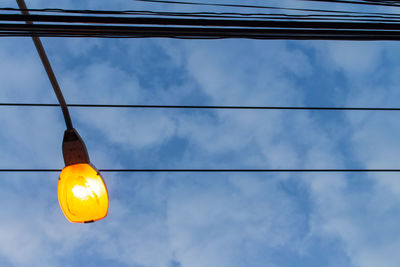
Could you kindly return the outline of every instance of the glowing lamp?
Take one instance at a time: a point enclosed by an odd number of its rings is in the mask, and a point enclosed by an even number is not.
[[[91,165],[86,147],[83,141],[75,129],[69,129],[65,131],[63,143],[63,153],[65,165],[60,175],[58,183],[58,199],[62,210],[67,219],[72,222],[79,223],[87,223],[96,221],[102,219],[107,215],[109,203],[107,189],[103,179],[95,167]]]

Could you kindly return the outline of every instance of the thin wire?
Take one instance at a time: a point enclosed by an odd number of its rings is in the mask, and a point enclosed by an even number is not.
[[[380,172],[378,173],[387,172],[400,172],[400,169],[99,169],[100,172],[115,172],[119,173],[124,172],[124,173],[145,172],[183,172],[197,172],[220,173],[224,173],[245,172],[250,173],[254,172],[261,173],[349,173],[356,172],[361,173]],[[62,169],[0,169],[0,172],[33,172],[31,173],[40,172],[60,172]]]
[[[48,58],[41,41],[39,37],[35,35],[31,35],[33,41],[47,74],[58,100],[61,107],[67,128],[68,129],[73,129],[73,127],[69,112],[64,98],[59,85]],[[26,11],[27,8],[24,0],[16,0],[18,5],[20,9],[26,9],[20,13],[28,17],[30,12]],[[26,25],[33,26],[32,21],[26,20]]]
[[[308,21],[310,18],[298,18],[294,21],[284,17],[284,21],[271,18],[269,20],[261,19],[238,19],[200,18],[175,18],[153,17],[149,18],[141,17],[122,17],[86,16],[56,15],[32,15],[0,14],[0,21],[19,22],[19,21],[65,23],[72,23],[111,24],[142,25],[159,25],[163,26],[167,25],[186,26],[200,26],[237,27],[246,27],[251,28],[255,27],[276,28],[286,28],[337,29],[373,29],[398,30],[400,27],[400,20],[371,20],[371,22],[356,22],[360,20],[353,18],[353,22],[345,22],[343,18],[339,21],[329,21],[313,18],[320,21]]]
[[[304,1],[321,2],[336,3],[347,4],[351,4],[356,5],[356,4],[360,5],[364,5],[383,6],[396,7],[400,7],[399,3],[387,1],[379,0],[381,1],[365,1],[367,0],[362,1],[358,1],[340,0],[301,0]]]
[[[8,7],[6,8],[0,8],[0,11],[19,11],[40,12],[61,13],[84,14],[119,15],[129,15],[133,14],[138,15],[151,15],[174,16],[180,16],[203,15],[228,15],[245,16],[282,15],[286,15],[284,14],[253,13],[224,12],[169,12],[161,11],[127,10],[118,11],[116,10],[79,10],[65,9],[53,8],[31,9],[20,9]],[[294,11],[327,13],[344,14],[351,15],[349,14],[359,15],[363,15],[394,16],[398,17],[400,14],[392,13],[372,12],[350,11],[328,10],[312,9],[290,8],[276,7],[266,6],[265,9],[281,10]],[[326,14],[322,16],[337,16],[339,15]],[[309,16],[308,14],[303,16]]]
[[[237,38],[260,39],[292,39],[345,40],[359,40],[363,41],[374,40],[400,40],[400,23],[386,23],[370,22],[366,23],[344,22],[327,22],[295,21],[291,20],[281,21],[209,19],[145,18],[140,17],[128,18],[81,16],[13,15],[2,14],[0,18],[7,20],[23,21],[68,22],[113,23],[122,23],[140,25],[157,25],[157,27],[145,27],[94,25],[35,24],[29,23],[27,25],[7,23],[0,24],[0,36],[36,36],[70,37],[137,38],[155,37],[199,39],[208,38]],[[168,27],[164,25],[182,26],[184,27]],[[212,28],[208,26],[217,26],[220,28]],[[244,27],[242,28],[231,28],[233,27]],[[195,28],[188,26],[198,26]]]
[[[156,0],[137,0],[135,1],[146,2],[154,3],[175,4],[187,5],[206,6],[212,6],[242,8],[254,8],[263,9],[268,8],[270,7],[255,5],[244,5],[230,4],[210,3],[196,2],[178,1]],[[304,0],[302,1],[306,1],[325,2],[334,3],[357,4],[372,5],[389,6],[393,7],[399,7],[399,5],[395,3],[388,2],[382,1],[367,1],[359,2],[361,1],[335,0]]]
[[[235,106],[213,105],[143,105],[121,104],[67,104],[68,107],[91,108],[121,108],[144,109],[210,109],[243,110],[327,110],[368,111],[400,111],[400,108],[372,107],[311,107],[289,106]],[[0,107],[12,106],[27,107],[59,107],[59,104],[41,103],[0,103]]]
[[[121,26],[85,25],[35,24],[31,25],[4,23],[0,25],[0,36],[7,37],[14,36],[18,37],[25,36],[67,37],[124,38],[171,38],[194,39],[228,38],[245,39],[271,39],[312,40],[339,40],[370,41],[387,40],[389,41],[400,40],[400,24],[389,25],[376,23],[371,25],[377,28],[383,28],[378,30],[371,30],[363,23],[346,23],[341,26],[340,23],[330,23],[326,22],[322,25],[309,22],[302,23],[286,21],[287,22],[274,22],[275,26],[280,25],[285,28],[257,28],[207,27],[179,27],[175,26],[169,27]],[[312,27],[326,27],[329,29],[316,29]],[[353,30],[344,26],[354,27],[360,30]],[[311,27],[306,30],[300,27]]]
[[[215,18],[247,19],[247,18],[263,20],[282,19],[287,20],[291,19],[302,20],[315,20],[324,21],[328,20],[349,21],[368,21],[391,22],[399,22],[400,15],[393,14],[389,15],[332,15],[310,14],[301,15],[277,14],[253,13],[228,13],[206,12],[179,13],[163,12],[159,12],[143,13],[138,11],[129,15],[150,16],[154,19],[154,15],[165,17],[176,17]],[[1,14],[1,20],[16,21],[28,20],[32,21],[59,22],[71,22],[75,23],[80,22],[89,22],[96,23],[100,22],[107,23],[124,23],[128,24],[132,19],[132,17],[129,18],[117,16],[111,17],[100,17],[103,21],[98,21],[98,17],[92,16],[69,16],[51,15],[53,16],[45,15],[31,15],[28,17],[23,17],[13,14]],[[85,19],[82,21],[79,19]]]
[[[153,3],[172,4],[186,5],[205,6],[224,7],[243,8],[265,9],[271,9],[271,7],[269,6],[251,5],[231,4],[211,3],[196,2],[182,1],[178,1],[158,0],[137,0],[135,1],[142,2]],[[277,9],[279,9],[278,6]]]
[[[353,41],[400,41],[400,36],[397,34],[390,34],[382,36],[378,36],[373,34],[367,35],[316,35],[306,35],[302,34],[298,35],[247,35],[217,35],[213,36],[195,35],[191,35],[187,36],[183,35],[173,35],[159,34],[155,35],[141,34],[118,34],[120,35],[112,34],[78,34],[60,33],[58,34],[41,32],[41,33],[35,31],[34,34],[43,37],[79,38],[108,38],[113,39],[130,38],[128,39],[137,38],[169,38],[187,40],[209,40],[232,39],[242,39],[265,40],[330,40]],[[0,37],[29,37],[33,34],[31,32],[19,33],[0,32]]]

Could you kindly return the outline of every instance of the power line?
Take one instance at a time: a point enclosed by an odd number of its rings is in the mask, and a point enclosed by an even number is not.
[[[339,21],[329,22],[322,19],[318,19],[322,21],[300,21],[303,20],[310,20],[307,18],[299,18],[295,21],[290,20],[286,17],[284,21],[273,18],[267,19],[225,19],[209,18],[205,19],[179,18],[174,18],[154,17],[148,18],[142,17],[90,16],[53,15],[30,15],[8,14],[0,14],[0,21],[21,22],[19,21],[42,22],[62,23],[101,24],[114,24],[137,25],[159,25],[163,26],[167,25],[184,26],[197,26],[206,27],[210,26],[225,27],[267,28],[288,28],[311,29],[347,29],[351,30],[358,29],[373,29],[396,30],[400,30],[400,20],[389,20],[385,23],[381,23],[387,20],[372,21],[370,22],[358,22],[355,17],[353,22]]]
[[[400,111],[400,108],[388,107],[317,107],[295,106],[246,106],[212,105],[161,105],[119,104],[67,104],[68,107],[91,108],[120,108],[143,109],[215,109],[238,110],[329,110],[333,111],[337,110],[350,111]],[[0,107],[12,106],[27,107],[59,107],[59,104],[39,103],[0,103]]]
[[[286,28],[239,28],[233,27],[180,27],[176,26],[168,27],[127,26],[81,25],[38,24],[29,25],[6,23],[0,23],[0,36],[7,37],[37,36],[52,37],[79,37],[112,38],[169,38],[192,39],[219,39],[224,38],[247,39],[278,39],[285,40],[289,39],[296,40],[339,40],[370,41],[387,40],[389,41],[400,40],[400,24],[386,25],[388,29],[384,29],[385,25],[380,25],[377,22],[374,27],[383,29],[377,30],[371,30],[361,23],[352,26],[361,30],[353,30],[336,23],[330,24],[326,21],[324,26],[316,24],[318,28],[327,27],[330,29],[316,29],[309,23],[310,29],[296,28],[299,27],[306,27],[307,23],[292,22],[288,21],[282,24]],[[274,25],[278,25],[277,21]],[[390,28],[394,30],[387,30]]]
[[[399,7],[400,7],[400,5],[398,1],[397,2],[393,1],[383,1],[385,0],[373,1],[366,0],[360,1],[340,0],[301,0],[304,1],[320,2],[335,3],[347,4],[360,5],[365,5],[380,6]],[[138,0],[136,1],[140,1],[142,0]],[[148,0],[144,0],[142,1],[146,1]]]
[[[265,9],[271,9],[271,7],[269,6],[252,5],[232,4],[211,3],[196,2],[182,1],[177,1],[157,0],[137,0],[135,1],[142,2],[152,3],[171,4],[187,5],[204,6],[223,7],[243,8]]]
[[[17,12],[24,11],[46,13],[55,13],[86,14],[109,15],[149,15],[172,16],[186,16],[209,15],[224,15],[247,16],[252,16],[283,15],[287,15],[285,14],[256,13],[228,12],[213,12],[209,11],[199,12],[174,12],[160,11],[138,10],[88,10],[66,9],[55,8],[29,9],[20,9],[8,7],[9,8],[0,8],[0,11],[15,11]],[[279,7],[265,6],[266,9],[278,10],[295,11],[308,12],[319,13],[323,13],[323,16],[337,16],[339,15],[328,14],[330,13],[346,15],[363,15],[394,16],[398,17],[400,14],[392,13],[376,12],[354,11],[329,10],[317,9],[309,9],[295,8]],[[296,16],[302,16],[297,14]],[[308,16],[306,13],[304,16]]]
[[[55,9],[29,9],[29,11],[34,10],[46,10],[43,12],[56,12],[64,14],[84,14],[87,16],[63,16],[33,15],[26,17],[15,16],[15,14],[0,14],[3,21],[24,21],[28,20],[33,21],[35,20],[43,22],[66,22],[75,23],[79,22],[86,23],[133,23],[141,23],[130,16],[130,18],[117,16],[122,14],[127,15],[145,16],[146,17],[151,16],[151,19],[158,19],[161,17],[171,17],[180,18],[185,17],[222,19],[255,19],[263,21],[285,20],[308,21],[323,21],[360,22],[399,23],[400,15],[396,14],[368,13],[361,13],[356,15],[344,14],[339,15],[327,14],[277,14],[255,13],[236,13],[214,12],[164,12],[142,11],[108,11],[86,10],[73,10]],[[85,14],[108,15],[113,14],[113,17],[102,17],[88,16]],[[0,8],[0,10],[24,11],[26,10],[11,8]],[[163,20],[160,24],[165,25],[168,21]]]
[[[384,172],[389,173],[400,172],[400,169],[99,169],[99,172],[112,172],[123,173],[146,172],[158,172],[162,173],[175,172],[175,173],[180,172],[182,173],[187,172],[197,172],[220,173],[232,173],[236,172],[257,173],[372,173],[380,173]],[[29,172],[33,173],[40,172],[60,172],[62,169],[0,169],[0,172]]]
[[[179,1],[157,0],[137,0],[135,1],[152,3],[175,4],[185,5],[206,6],[224,7],[243,8],[250,8],[261,9],[270,8],[266,6],[254,5],[249,5],[231,4],[211,3],[197,2]],[[322,2],[335,3],[353,4],[372,5],[387,6],[394,7],[399,7],[400,5],[398,3],[390,1],[370,1],[366,0],[362,1],[338,0],[301,0],[304,1]]]
[[[152,3],[173,4],[186,5],[205,6],[224,7],[243,8],[266,9],[275,9],[288,10],[301,11],[324,12],[329,12],[336,13],[334,12],[347,13],[352,13],[352,11],[343,11],[316,9],[287,8],[273,7],[268,6],[252,5],[229,4],[213,3],[196,2],[180,1],[156,0],[137,0],[135,1]],[[382,0],[380,1],[366,0],[360,1],[338,0],[302,0],[305,1],[326,2],[331,3],[357,4],[366,5],[397,7],[400,7],[399,1],[386,1]]]
[[[324,21],[328,20],[351,21],[399,22],[400,15],[396,14],[378,14],[380,15],[370,14],[350,15],[344,14],[340,15],[304,14],[277,14],[255,13],[251,13],[199,12],[161,12],[139,11],[133,11],[128,15],[135,15],[140,16],[139,18],[151,16],[151,19],[156,20],[165,17],[175,17],[179,18],[186,17],[205,18],[244,19],[272,20],[276,19],[287,20],[291,19],[302,20],[315,20]],[[82,16],[70,15],[68,16],[63,13],[65,15],[54,15],[32,14],[28,16],[24,16],[13,14],[0,14],[3,21],[23,21],[27,20],[45,22],[94,23],[114,23],[119,24],[123,23],[128,24],[137,23],[141,22],[132,17],[116,16],[115,13],[113,17],[107,16]],[[98,15],[103,13],[93,13]],[[164,23],[169,21],[163,20]],[[106,14],[110,14],[107,11]]]
[[[0,36],[21,36],[72,37],[133,38],[163,37],[168,38],[203,39],[233,38],[262,39],[332,40],[350,40],[363,41],[386,40],[400,40],[400,20],[385,22],[378,21],[370,22],[320,21],[279,20],[239,19],[212,19],[170,18],[154,17],[150,18],[140,17],[119,17],[85,16],[31,15],[0,14],[0,21],[9,21],[49,22],[45,24],[26,24],[0,23]],[[73,25],[61,24],[49,24],[52,23],[73,23]],[[123,24],[118,26],[114,24]]]
[[[153,3],[171,4],[188,5],[203,6],[226,7],[241,8],[245,8],[264,9],[269,8],[268,6],[252,5],[231,4],[213,3],[196,2],[180,1],[155,0],[137,0],[135,1]],[[398,7],[400,6],[398,2],[390,1],[369,1],[367,0],[361,1],[339,0],[301,0],[304,1],[322,2],[333,3],[356,4],[382,6]]]

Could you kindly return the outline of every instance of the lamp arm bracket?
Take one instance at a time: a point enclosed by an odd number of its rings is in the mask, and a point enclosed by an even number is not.
[[[73,127],[72,129],[68,129],[64,132],[64,136],[62,146],[63,155],[64,161],[66,166],[75,164],[84,163],[90,163],[88,152],[85,144],[77,131]]]

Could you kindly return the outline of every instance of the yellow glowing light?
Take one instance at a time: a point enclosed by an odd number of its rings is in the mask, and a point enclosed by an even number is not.
[[[80,223],[97,221],[106,217],[108,210],[108,193],[104,181],[98,172],[89,164],[75,164],[64,167],[61,173],[58,184],[58,199],[62,210],[67,219],[72,222],[78,222]]]

